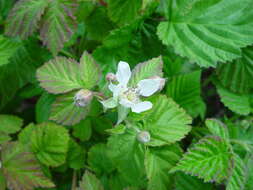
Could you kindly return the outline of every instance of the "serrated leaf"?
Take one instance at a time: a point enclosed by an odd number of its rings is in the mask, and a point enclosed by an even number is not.
[[[240,48],[245,47],[253,43],[253,38],[251,34],[253,31],[253,17],[251,8],[252,0],[217,0],[195,1],[189,1],[171,0],[168,4],[168,21],[161,22],[158,28],[158,35],[165,45],[169,45],[174,47],[176,52],[183,56],[188,57],[191,61],[196,63],[203,67],[215,67],[217,62],[225,62],[230,61],[241,56],[241,52]]]
[[[92,56],[86,52],[84,52],[80,60],[80,77],[82,81],[84,87],[88,89],[90,89],[97,85],[101,76],[101,72],[99,67],[96,63]]]
[[[73,126],[72,125],[73,131],[73,136],[81,140],[82,141],[88,141],[90,138],[92,134],[92,131],[91,122],[89,118],[82,120],[78,123]]]
[[[151,141],[146,145],[156,146],[160,146],[166,144],[170,144],[180,140],[186,136],[191,129],[190,125],[191,123],[191,117],[186,114],[184,110],[179,107],[171,98],[167,98],[166,96],[160,95],[150,99],[153,104],[152,109],[146,113],[144,120],[145,124],[144,125],[144,129],[150,133],[151,137]]]
[[[7,22],[6,29],[5,33],[10,36],[19,36],[23,39],[25,39],[32,34],[33,34],[38,27],[38,24],[44,11],[46,8],[49,2],[48,0],[19,0],[12,9],[7,19]]]
[[[246,169],[245,165],[243,161],[239,156],[235,154],[234,157],[234,165],[233,169],[232,174],[228,180],[228,183],[226,187],[226,190],[237,190],[241,189],[243,190],[246,182]]]
[[[242,93],[249,93],[253,88],[252,77],[253,79],[253,50],[251,46],[250,48],[246,48],[242,50],[242,58],[238,59],[231,63],[221,64],[218,65],[216,72],[219,79],[222,85],[232,91],[232,92],[241,94]]]
[[[219,95],[223,104],[227,107],[232,111],[238,114],[243,115],[248,115],[251,111],[251,96],[246,94],[242,94],[242,95],[235,93],[232,92],[218,84],[216,84],[216,87]]]
[[[145,167],[148,179],[149,179],[148,184],[148,190],[166,190],[173,187],[174,182],[173,184],[173,179],[172,175],[169,175],[168,172],[172,167],[174,167],[180,158],[182,154],[182,151],[178,145],[174,145],[170,146],[165,146],[157,148],[149,148],[145,155]]]
[[[131,86],[135,86],[141,80],[156,76],[161,77],[163,76],[162,67],[163,69],[163,62],[161,57],[157,57],[159,58],[154,58],[143,63],[138,64],[134,69],[133,69],[131,78],[129,82],[130,87]]]
[[[105,173],[109,174],[115,167],[113,163],[109,158],[107,146],[104,144],[100,143],[91,147],[88,153],[88,161],[89,167],[91,167],[93,171],[100,175],[104,173]]]
[[[181,106],[193,117],[195,117],[199,115],[204,116],[205,110],[205,104],[202,99],[201,97],[200,80],[201,75],[201,71],[195,71],[195,72],[179,75],[172,77],[172,79],[168,82],[167,87],[167,95],[173,98],[173,100],[179,104]]]
[[[81,82],[78,74],[79,72],[79,65],[76,61],[62,57],[56,57],[56,58],[46,63],[41,67],[37,70],[37,78],[40,82],[40,85],[49,92],[55,94],[68,92],[82,87],[82,83]]]
[[[36,125],[32,123],[29,124],[29,125],[22,129],[22,130],[18,135],[18,141],[24,145],[26,145],[30,143],[31,142],[30,138],[31,138],[32,133],[36,127]]]
[[[80,107],[75,105],[74,101],[74,97],[76,93],[76,91],[75,91],[62,95],[58,96],[52,106],[50,116],[50,120],[57,121],[55,122],[60,123],[64,125],[73,125],[78,123],[83,119],[85,118],[88,113],[89,109],[89,105],[88,105],[85,107]]]
[[[253,187],[253,156],[251,156],[246,162],[247,174],[246,179],[245,190],[251,190]]]
[[[205,183],[201,180],[194,176],[187,175],[181,172],[178,172],[175,178],[176,190],[209,190],[214,190],[214,188],[212,184],[210,183]]]
[[[205,123],[209,130],[212,134],[220,137],[225,139],[229,139],[229,133],[228,129],[226,125],[220,121],[216,119],[207,119],[205,122]]]
[[[37,126],[33,131],[30,138],[31,144],[31,148],[34,153],[39,161],[44,164],[48,166],[53,166],[55,167],[60,165],[64,163],[65,162],[68,149],[69,137],[68,131],[63,127],[59,125],[57,125],[53,123],[42,123]]]
[[[20,46],[21,44],[18,42],[13,41],[0,35],[0,66],[4,65],[9,63],[9,60],[17,50]]]
[[[28,152],[26,148],[19,144],[15,142],[11,142],[4,145],[3,144],[2,151],[2,161],[3,173],[7,181],[7,185],[9,189],[18,190],[32,190],[36,187],[43,187],[47,188],[54,187],[54,184],[47,178],[44,175],[39,164],[32,153]]]
[[[108,140],[108,149],[109,153],[108,153],[113,162],[122,176],[130,183],[134,185],[139,185],[143,183],[144,177],[145,175],[143,170],[144,166],[144,146],[137,141],[137,133],[133,128],[126,129],[126,131],[124,134],[112,135]]]
[[[10,115],[0,115],[0,132],[7,134],[13,134],[19,131],[21,128],[23,124],[23,120],[20,118],[16,116]]]
[[[70,139],[69,143],[69,147],[66,160],[70,168],[77,170],[79,170],[84,167],[85,161],[85,149],[83,148],[72,139]]]
[[[55,100],[55,96],[46,92],[44,92],[40,97],[37,102],[36,105],[36,122],[38,123],[45,122],[49,120],[50,114],[51,106]]]
[[[188,149],[187,153],[184,154],[182,159],[179,162],[176,167],[172,168],[171,172],[182,171],[188,174],[204,179],[205,182],[214,181],[219,183],[228,178],[233,164],[232,158],[232,153],[230,145],[224,140],[219,137],[205,137],[192,147]]]
[[[50,51],[55,55],[57,55],[58,51],[62,48],[63,48],[65,42],[67,42],[71,37],[75,30],[77,25],[75,20],[74,13],[75,7],[76,5],[74,1],[64,0],[53,0],[55,1],[50,1],[46,12],[43,19],[41,31],[40,29],[40,35],[43,41],[43,44],[47,46]]]
[[[137,18],[139,11],[140,10],[142,5],[142,1],[140,0],[109,0],[108,3],[108,13],[111,19],[116,22],[122,25],[130,22]]]
[[[10,136],[6,134],[1,132],[0,135],[0,145],[11,140],[11,137]]]
[[[82,178],[82,180],[80,181],[78,190],[104,190],[104,189],[101,183],[96,177],[95,175],[87,171],[86,171]]]

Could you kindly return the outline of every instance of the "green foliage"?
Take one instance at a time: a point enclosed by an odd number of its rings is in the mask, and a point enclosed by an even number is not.
[[[1,154],[2,154],[1,160],[3,169],[3,174],[8,183],[7,184],[9,189],[19,190],[20,189],[27,190],[31,190],[35,187],[46,187],[44,188],[54,187],[54,185],[49,179],[45,177],[38,162],[36,160],[33,154],[30,152],[24,147],[16,142],[12,142],[4,145],[2,148]]]
[[[207,119],[205,122],[205,123],[209,130],[212,134],[220,137],[225,139],[229,139],[229,135],[228,131],[227,126],[223,124],[223,123],[218,120],[214,119]]]
[[[87,171],[86,171],[82,178],[82,182],[81,180],[79,186],[78,190],[102,190],[104,189],[101,183],[96,177],[95,175]]]
[[[73,169],[78,170],[84,167],[85,159],[85,150],[73,140],[71,139],[70,138],[69,144],[67,156],[66,161],[68,163],[69,167]]]
[[[82,141],[88,141],[90,138],[92,134],[91,122],[89,118],[82,120],[78,123],[74,125],[73,125],[72,129],[73,127],[73,136],[81,140]]]
[[[33,131],[30,138],[31,142],[31,148],[34,153],[39,161],[44,164],[48,166],[58,166],[62,164],[66,161],[66,157],[68,149],[69,137],[68,131],[63,127],[55,124],[53,123],[43,123],[38,125],[37,125],[35,129]]]
[[[188,58],[193,62],[197,63],[203,67],[215,67],[218,62],[223,62],[230,61],[241,56],[241,48],[242,48],[253,43],[253,39],[251,33],[253,29],[252,20],[252,13],[250,7],[252,0],[218,0],[196,1],[188,1],[170,0],[167,7],[169,16],[168,21],[161,22],[158,28],[158,35],[165,45],[172,45],[177,53]]]

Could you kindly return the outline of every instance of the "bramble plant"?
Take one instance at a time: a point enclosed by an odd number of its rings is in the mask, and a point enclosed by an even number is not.
[[[170,190],[253,190],[253,8],[253,0],[0,0],[0,186],[0,190]]]

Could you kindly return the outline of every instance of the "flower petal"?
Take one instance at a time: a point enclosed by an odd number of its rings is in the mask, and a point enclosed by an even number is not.
[[[145,102],[141,102],[136,104],[131,107],[132,111],[132,112],[139,113],[146,111],[152,108],[152,103],[148,101],[143,101]]]
[[[113,98],[109,98],[109,99],[102,101],[100,101],[103,105],[105,108],[115,108],[117,105],[117,101]]]
[[[125,86],[126,86],[131,76],[131,72],[129,64],[125,62],[121,61],[120,61],[118,65],[118,71],[117,69],[116,77],[119,83]]]
[[[145,79],[140,81],[139,80],[138,86],[137,84],[138,88],[140,95],[141,95],[145,97],[151,96],[153,94],[159,90],[160,86],[160,79]]]
[[[121,105],[127,108],[129,108],[133,106],[134,104],[134,103],[130,101],[125,98],[121,98],[119,102]]]

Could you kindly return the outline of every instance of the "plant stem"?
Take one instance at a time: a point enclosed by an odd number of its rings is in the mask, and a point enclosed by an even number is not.
[[[75,170],[74,169],[72,181],[72,185],[71,190],[75,190],[76,189],[76,185],[77,175]]]

